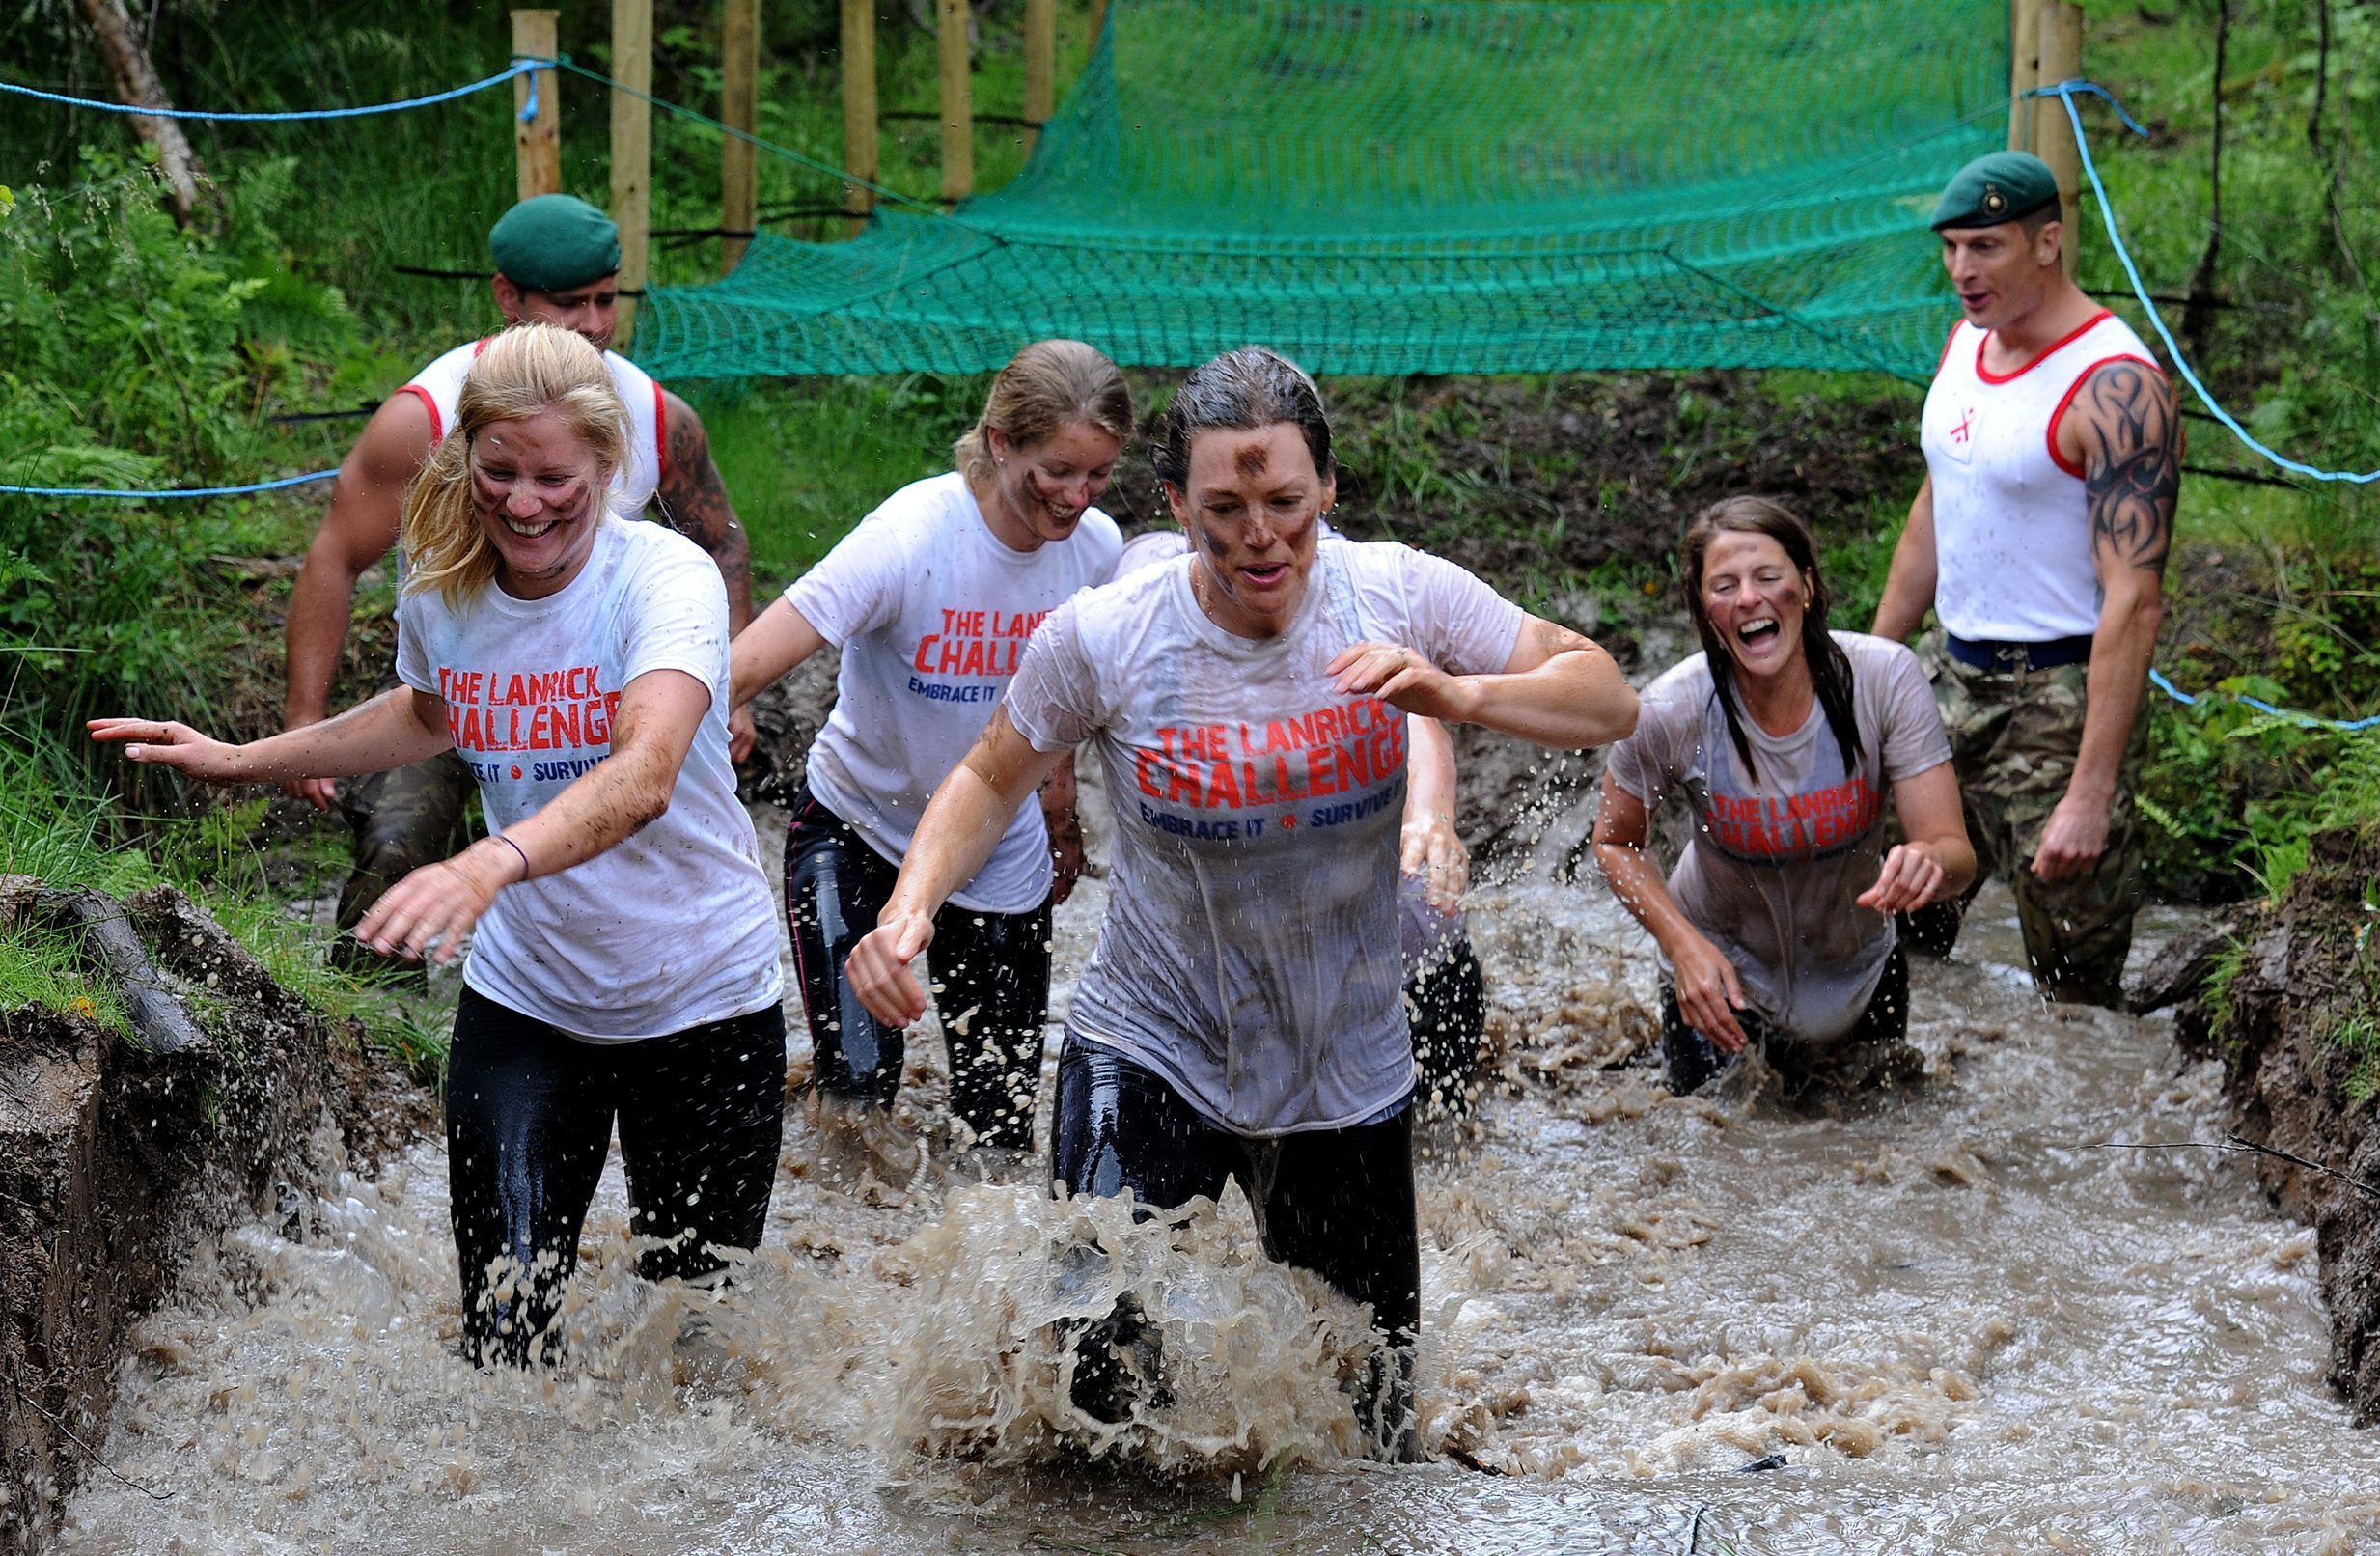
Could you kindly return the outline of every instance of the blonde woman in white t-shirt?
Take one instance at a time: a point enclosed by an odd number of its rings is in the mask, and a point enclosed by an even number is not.
[[[399,686],[334,719],[240,746],[215,741],[181,724],[95,720],[96,738],[129,741],[125,755],[218,784],[369,774],[456,749],[475,775],[492,833],[453,858],[409,873],[376,903],[355,932],[380,954],[449,960],[471,936],[447,1074],[446,1108],[466,1350],[475,1361],[523,1364],[550,1353],[561,1289],[575,1264],[581,1227],[617,1123],[647,1278],[712,1278],[761,1238],[781,1139],[785,1028],[773,903],[728,758],[728,597],[715,566],[683,536],[610,514],[605,492],[623,456],[626,414],[597,350],[568,330],[534,323],[496,336],[469,372],[452,428],[408,493],[401,538],[411,566],[399,605]]]
[[[903,1024],[878,1022],[853,995],[842,970],[854,943],[874,926],[924,810],[940,779],[964,756],[1004,696],[1031,633],[1052,609],[1113,572],[1122,542],[1113,519],[1096,508],[1133,424],[1129,392],[1114,363],[1082,342],[1050,340],[1024,347],[995,378],[977,425],[955,446],[953,470],[896,491],[740,634],[733,647],[736,705],[832,642],[841,650],[836,708],[809,752],[804,787],[792,799],[785,864],[785,898],[813,1042],[820,1155],[833,1167],[902,1175],[915,1163],[915,1149],[890,1122],[906,1054]],[[951,1073],[950,1112],[987,1153],[1030,1148],[1050,981],[1051,908],[1069,893],[1083,861],[1069,766],[1042,790],[1041,803],[1013,806],[991,853],[953,896],[939,922],[932,967]]]

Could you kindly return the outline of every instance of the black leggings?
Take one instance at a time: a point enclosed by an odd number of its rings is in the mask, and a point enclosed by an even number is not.
[[[1908,1013],[1908,975],[1905,952],[1896,940],[1873,996],[1853,1028],[1841,1038],[1814,1049],[1748,1010],[1735,1013],[1737,1021],[1752,1044],[1794,1087],[1808,1078],[1809,1060],[1830,1054],[1900,1043],[1905,1036]],[[1666,1084],[1673,1095],[1688,1096],[1733,1064],[1738,1056],[1724,1053],[1682,1018],[1673,980],[1664,975],[1661,986],[1664,1062]]]
[[[725,1267],[714,1248],[754,1249],[761,1239],[778,1159],[785,1088],[785,1024],[779,1006],[667,1036],[623,1043],[589,1043],[464,988],[457,1010],[445,1091],[453,1222],[460,1264],[465,1347],[474,1362],[524,1365],[549,1351],[548,1329],[576,1259],[582,1224],[604,1165],[616,1114],[637,1237],[656,1241],[639,1254],[639,1272],[649,1280],[700,1276]]]
[[[934,1000],[951,1063],[951,1111],[969,1125],[981,1144],[1030,1148],[1051,970],[1052,911],[1048,900],[1031,913],[1002,914],[946,904],[937,915],[927,959],[939,989]],[[905,1033],[881,1027],[860,1003],[844,975],[844,962],[860,938],[873,929],[899,872],[805,789],[795,794],[786,854],[786,903],[816,1058],[816,1081],[823,1091],[889,1105],[898,1091],[905,1057]]]
[[[1372,1441],[1397,1457],[1409,1457],[1415,1435],[1411,1410],[1412,1352],[1422,1316],[1410,1098],[1380,1118],[1342,1128],[1254,1139],[1224,1130],[1199,1115],[1160,1075],[1115,1050],[1068,1037],[1061,1051],[1052,1152],[1055,1189],[1112,1197],[1129,1189],[1144,1205],[1172,1209],[1199,1196],[1219,1198],[1229,1179],[1236,1178],[1248,1199],[1268,1256],[1314,1271],[1349,1298],[1372,1306],[1375,1325],[1390,1337],[1393,1357],[1368,1384],[1359,1409]]]
[[[1485,998],[1481,966],[1468,938],[1463,936],[1406,960],[1403,989],[1418,1072],[1418,1101],[1438,1113],[1460,1115],[1469,1112],[1472,1078],[1478,1067],[1484,1025]]]

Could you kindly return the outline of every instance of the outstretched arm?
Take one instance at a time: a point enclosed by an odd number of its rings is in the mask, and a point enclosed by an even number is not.
[[[383,559],[399,542],[403,493],[434,444],[430,411],[417,394],[400,392],[382,403],[339,469],[325,519],[315,536],[292,585],[285,628],[286,659],[285,728],[292,730],[323,721],[348,625],[354,591],[361,574]],[[286,791],[323,809],[331,803],[333,786],[328,775],[301,771],[283,784]]]
[[[783,596],[734,635],[731,648],[731,709],[740,714],[757,693],[806,660],[825,644],[822,634]]]
[[[1746,1008],[1739,978],[1726,955],[1689,921],[1646,852],[1650,818],[1644,802],[1606,774],[1592,842],[1597,865],[1617,897],[1651,934],[1671,963],[1681,1017],[1724,1052],[1734,1053],[1746,1047],[1747,1039],[1733,1013]]]
[[[844,965],[851,987],[872,1014],[894,1027],[905,1027],[924,1016],[928,1000],[909,966],[933,939],[932,918],[951,895],[982,869],[1019,807],[1067,757],[1065,751],[1043,753],[1031,746],[1001,709],[995,710],[972,750],[937,790],[920,820],[892,893],[877,917],[877,926],[857,944]]]
[[[2066,793],[2053,812],[2032,869],[2045,879],[2082,874],[2105,852],[2110,813],[2130,734],[2140,709],[2163,613],[2162,575],[2171,544],[2180,474],[2181,436],[2172,388],[2165,375],[2141,361],[2119,360],[2101,365],[2087,380],[2059,428],[2062,449],[2083,465],[2094,568],[2103,597],[2089,665],[2084,734]]]
[[[654,508],[665,523],[697,542],[715,562],[727,586],[731,638],[741,632],[753,617],[748,537],[736,516],[710,452],[706,432],[696,411],[678,397],[663,389],[664,440],[668,455],[666,470],[654,496]],[[731,758],[738,763],[749,755],[756,736],[751,716],[738,703],[732,708],[730,721]]]
[[[209,784],[267,783],[313,776],[331,778],[382,771],[429,759],[451,744],[442,699],[401,685],[327,721],[310,723],[256,742],[233,744],[216,740],[184,724],[120,717],[90,720],[87,727],[95,741],[125,741],[125,757],[136,763],[167,766]]]
[[[1639,702],[1607,653],[1588,638],[1545,619],[1526,617],[1508,662],[1501,673],[1452,677],[1415,651],[1392,644],[1357,643],[1342,651],[1327,667],[1342,694],[1374,694],[1403,710],[1449,722],[1472,722],[1555,749],[1577,749],[1624,738],[1635,727]]]

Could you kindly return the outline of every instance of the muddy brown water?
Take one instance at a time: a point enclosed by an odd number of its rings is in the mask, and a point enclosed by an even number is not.
[[[2096,1143],[2221,1138],[2214,1073],[2179,1068],[2164,1022],[2041,1008],[2021,976],[2009,900],[1989,892],[1955,962],[1915,967],[1913,1036],[1930,1062],[1924,1088],[1825,1119],[1749,1102],[1665,1101],[1648,1068],[1595,1069],[1648,1020],[1648,942],[1601,889],[1532,883],[1475,891],[1469,905],[1507,1054],[1473,1128],[1433,1130],[1421,1173],[1425,1326],[1421,1371],[1426,1465],[1385,1469],[1347,1459],[1342,1377],[1365,1344],[1354,1317],[1309,1280],[1258,1260],[1238,1197],[1171,1232],[1045,1201],[1032,1182],[955,1182],[930,1054],[917,1059],[903,1109],[933,1155],[907,1191],[813,1181],[810,1131],[793,1112],[767,1239],[729,1299],[648,1287],[632,1277],[617,1165],[600,1192],[568,1318],[576,1358],[552,1375],[482,1375],[460,1364],[443,1148],[422,1144],[376,1181],[349,1180],[296,1220],[239,1226],[193,1252],[183,1297],[141,1327],[104,1452],[125,1482],[95,1471],[71,1505],[62,1548],[78,1553],[876,1551],[2341,1552],[2380,1548],[2380,1456],[2328,1390],[2311,1234],[2274,1218],[2235,1162],[2210,1152],[2091,1150]],[[1177,1405],[1093,1461],[1096,1442],[1063,1428],[1048,1323],[1128,1281],[1165,1312]],[[1061,1008],[1103,901],[1094,880],[1061,914]],[[1094,1230],[1115,1253],[1098,1268],[1062,1253]]]

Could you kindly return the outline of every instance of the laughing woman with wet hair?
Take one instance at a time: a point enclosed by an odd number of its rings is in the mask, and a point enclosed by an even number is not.
[[[1658,941],[1664,962],[1663,1021],[1667,1084],[1680,1096],[1697,1090],[1753,1046],[1794,1086],[1829,1060],[1906,1068],[1907,972],[1893,915],[1957,895],[1975,872],[1946,736],[1923,669],[1905,645],[1827,627],[1828,597],[1808,528],[1785,507],[1761,497],[1735,497],[1708,508],[1686,530],[1679,550],[1682,595],[1704,649],[1647,686],[1639,729],[1611,752],[1593,841],[1596,860],[1617,895]],[[1670,793],[1683,798],[1695,832],[1666,882],[1646,854],[1650,815]],[[1906,842],[1886,847],[1883,803],[1888,791]]]
[[[1071,599],[1036,633],[1007,697],[926,810],[889,902],[849,960],[850,985],[881,1021],[912,1020],[926,1004],[910,963],[934,941],[941,903],[991,852],[1015,807],[1075,748],[1089,746],[1117,820],[1115,875],[1098,940],[1070,1007],[1060,1066],[1051,1172],[1061,1191],[1120,1196],[1169,1209],[1240,1181],[1271,1255],[1314,1271],[1370,1311],[1392,1344],[1358,1410],[1374,1452],[1411,1453],[1410,1351],[1421,1316],[1412,1150],[1414,1060],[1402,1008],[1398,879],[1410,713],[1483,725],[1560,749],[1597,744],[1628,732],[1637,704],[1606,654],[1587,639],[1524,613],[1459,567],[1394,543],[1358,544],[1319,531],[1337,490],[1330,426],[1313,379],[1273,351],[1247,347],[1191,372],[1169,409],[1154,463],[1190,551]],[[1082,1333],[1072,1381],[1076,1407],[1113,1422],[1133,1408],[1131,1373],[1152,1398],[1164,1385],[1134,1365],[1160,1338],[1121,1306]]]
[[[975,742],[1015,673],[1028,637],[1051,609],[1112,573],[1122,544],[1117,524],[1097,507],[1133,423],[1129,392],[1116,365],[1088,344],[1052,339],[1024,347],[995,377],[977,424],[955,446],[953,470],[897,490],[740,634],[733,647],[734,694],[740,703],[831,642],[841,649],[835,709],[812,748],[785,848],[786,903],[814,1048],[819,1144],[830,1164],[898,1176],[911,1166],[913,1149],[889,1126],[905,1057],[903,1023],[883,1024],[854,997],[842,969],[857,939],[873,928],[933,789]],[[994,848],[954,891],[937,923],[932,966],[951,1072],[950,1111],[990,1153],[1030,1149],[1051,973],[1052,908],[1067,897],[1082,864],[1070,764],[1044,787],[1040,803],[1012,806]]]
[[[128,741],[125,755],[216,784],[370,774],[457,749],[475,774],[492,834],[451,859],[411,872],[380,899],[355,931],[379,954],[450,959],[470,936],[445,1089],[454,1224],[461,1266],[464,1346],[475,1360],[520,1364],[550,1354],[553,1322],[617,1121],[646,1278],[713,1278],[761,1237],[779,1152],[786,1053],[774,909],[729,759],[727,594],[715,565],[682,535],[612,514],[605,494],[623,453],[627,415],[598,352],[569,330],[531,323],[490,339],[460,388],[456,423],[407,494],[401,536],[408,570],[398,606],[400,686],[334,719],[245,745],[222,744],[180,723],[95,720],[96,738]]]

